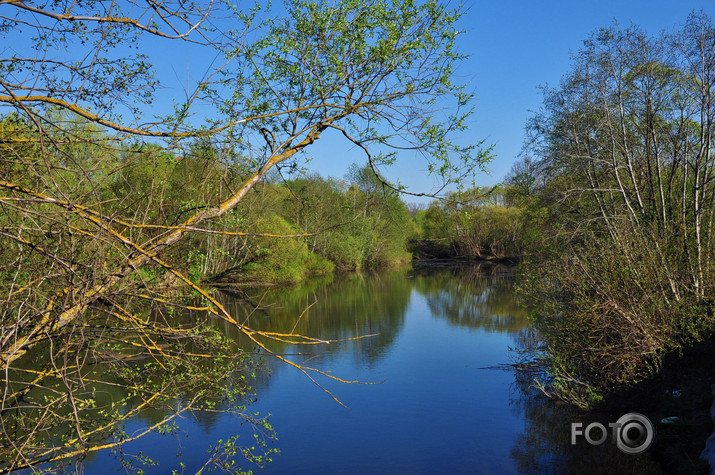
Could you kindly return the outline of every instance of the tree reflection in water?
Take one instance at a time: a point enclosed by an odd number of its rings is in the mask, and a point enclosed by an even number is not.
[[[496,265],[451,265],[422,266],[379,273],[342,275],[310,280],[299,285],[246,291],[241,298],[224,296],[221,301],[232,314],[256,329],[287,333],[293,332],[337,341],[328,345],[288,345],[276,342],[271,349],[318,367],[332,369],[347,354],[358,367],[376,368],[387,360],[406,324],[411,300],[417,295],[424,299],[435,322],[447,322],[451,327],[510,335],[515,344],[515,358],[519,353],[529,355],[539,340],[529,325],[527,315],[516,301],[514,268]],[[591,446],[582,438],[575,447],[570,444],[571,422],[589,423],[595,421],[605,425],[618,419],[622,414],[604,414],[588,416],[563,404],[548,400],[532,386],[533,373],[514,370],[514,383],[507,395],[513,415],[524,421],[524,430],[515,437],[515,442],[510,452],[514,470],[522,473],[661,473],[648,453],[634,456],[621,453],[610,438],[602,446]],[[258,395],[275,381],[267,375],[284,367],[273,358],[267,357],[263,361],[269,371],[260,371],[252,383]],[[252,352],[251,343],[231,327],[221,328]],[[199,422],[208,429],[215,421],[206,419]],[[369,338],[349,340],[362,335],[375,335]]]
[[[534,386],[534,378],[539,372],[533,371],[514,370],[515,382],[509,399],[515,415],[522,417],[525,422],[525,429],[510,452],[519,473],[530,474],[552,473],[563,474],[659,474],[664,473],[648,451],[635,455],[625,454],[618,449],[609,431],[608,437],[602,445],[592,446],[582,437],[578,437],[576,445],[571,445],[571,423],[580,422],[584,427],[593,422],[598,422],[607,427],[610,422],[614,422],[624,414],[587,413],[563,402],[550,400]],[[523,354],[528,354],[539,341],[533,330],[527,329],[518,343],[518,349]],[[638,412],[638,408],[634,408],[632,412]],[[596,432],[593,437],[600,436]]]
[[[434,317],[447,319],[452,325],[473,328],[482,328],[489,331],[516,333],[528,326],[528,320],[525,311],[516,304],[514,296],[514,267],[502,265],[464,263],[460,265],[453,264],[440,267],[432,265],[423,265],[415,268],[415,277],[416,290],[426,297],[430,309]]]
[[[222,302],[230,312],[253,328],[276,332],[309,335],[334,342],[329,345],[289,345],[278,342],[271,345],[273,352],[304,353],[322,358],[331,358],[350,348],[356,359],[370,366],[374,365],[385,355],[402,328],[413,284],[405,275],[405,269],[391,272],[363,274],[357,273],[311,280],[294,286],[247,291],[242,299],[225,296]],[[250,351],[252,346],[246,337],[227,326],[224,330]],[[349,339],[367,335],[373,336],[351,341]]]

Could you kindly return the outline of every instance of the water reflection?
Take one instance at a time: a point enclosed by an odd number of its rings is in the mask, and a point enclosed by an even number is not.
[[[243,291],[240,295],[221,295],[222,303],[238,320],[255,329],[285,333],[296,333],[337,341],[328,345],[289,345],[275,341],[270,348],[295,360],[337,375],[387,383],[375,386],[341,385],[331,389],[351,407],[344,410],[306,380],[302,374],[266,355],[263,359],[267,371],[259,371],[253,382],[258,400],[250,410],[273,414],[271,421],[277,430],[282,455],[266,466],[265,473],[615,473],[659,473],[648,456],[627,456],[610,444],[594,447],[583,444],[570,446],[570,422],[589,422],[565,405],[551,403],[532,389],[530,374],[489,369],[511,361],[513,341],[535,341],[524,312],[516,303],[513,269],[500,266],[451,265],[408,268],[379,273],[330,276],[294,286]],[[218,413],[195,413],[194,427],[208,442],[240,432],[235,422]],[[216,319],[212,323],[236,340],[247,351],[256,351],[254,343],[230,326]],[[189,472],[201,466],[192,464],[187,443],[183,447]],[[206,446],[198,446],[193,457],[203,464]],[[144,421],[156,420],[161,414],[142,414]],[[606,424],[615,418],[608,414],[598,421]],[[205,315],[185,315],[180,318],[205,318]],[[370,338],[349,340],[357,336],[375,334]],[[156,473],[164,473],[171,461]],[[175,453],[170,444],[164,451]]]
[[[233,315],[254,329],[313,335],[326,339],[340,340],[368,334],[380,334],[368,344],[361,343],[359,350],[368,359],[377,358],[385,352],[403,324],[412,289],[425,296],[433,316],[446,319],[450,324],[474,329],[481,328],[490,331],[515,333],[527,327],[528,321],[525,311],[515,304],[513,268],[476,264],[444,267],[423,266],[384,273],[353,274],[327,279],[317,279],[294,286],[248,291],[240,297],[225,295],[222,302]],[[240,333],[226,324],[225,331],[240,340]],[[338,351],[342,348],[338,344],[327,351]],[[286,345],[277,344],[274,350],[281,351]]]
[[[515,373],[515,387],[511,400],[515,413],[523,417],[525,421],[525,428],[518,438],[510,453],[519,473],[528,474],[546,473],[581,474],[651,474],[656,475],[664,473],[648,451],[635,455],[625,454],[617,448],[610,437],[602,445],[592,446],[580,437],[575,446],[570,443],[571,422],[581,422],[584,427],[593,422],[598,422],[607,427],[609,422],[614,422],[623,414],[588,414],[561,403],[549,400],[534,388],[528,373]]]
[[[335,342],[317,347],[305,345],[290,345],[279,342],[270,342],[271,350],[280,353],[302,353],[317,355],[324,359],[342,353],[349,347],[356,359],[374,365],[387,351],[403,326],[412,286],[403,271],[375,274],[350,274],[324,280],[314,280],[294,286],[248,291],[240,298],[225,295],[222,302],[229,312],[241,322],[254,329],[284,333],[292,333],[317,337]],[[254,348],[250,340],[231,326],[222,324],[225,332],[240,342],[241,346],[249,351]],[[353,337],[375,335],[361,340],[347,342]]]
[[[483,328],[488,331],[516,333],[528,326],[527,313],[515,303],[513,268],[501,265],[477,264],[464,264],[439,267],[422,265],[415,269],[415,286],[418,292],[427,297],[429,307],[434,317],[446,319],[453,325],[471,328]]]
[[[646,473],[656,475],[664,473],[648,451],[636,455],[626,454],[617,448],[610,433],[606,441],[601,445],[596,446],[588,444],[581,436],[575,445],[571,444],[571,423],[582,423],[584,428],[595,421],[607,428],[609,423],[617,420],[623,413],[588,413],[562,402],[550,400],[534,385],[534,378],[544,369],[534,368],[514,372],[514,382],[510,396],[510,402],[514,413],[525,420],[525,430],[519,435],[511,451],[511,456],[519,473],[529,474],[554,473],[604,474],[609,473],[641,475]],[[528,358],[540,344],[539,336],[528,327],[522,331],[516,349]]]

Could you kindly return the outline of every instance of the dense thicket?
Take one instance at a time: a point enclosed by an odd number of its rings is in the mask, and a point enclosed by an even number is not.
[[[414,218],[420,232],[417,238],[410,241],[410,248],[417,257],[518,260],[524,251],[528,234],[530,216],[510,187],[497,186],[492,188],[478,188],[448,194],[444,201],[434,201],[427,207],[416,212]]]
[[[604,392],[643,378],[655,371],[663,354],[706,337],[713,328],[715,174],[712,147],[715,106],[715,30],[710,18],[694,12],[679,31],[650,36],[637,27],[622,28],[614,26],[597,30],[574,56],[572,68],[557,87],[544,89],[544,105],[529,124],[533,159],[524,161],[513,171],[510,183],[532,197],[531,210],[544,217],[539,227],[541,256],[529,265],[531,298],[537,312],[536,324],[552,355],[553,391],[586,406]]]

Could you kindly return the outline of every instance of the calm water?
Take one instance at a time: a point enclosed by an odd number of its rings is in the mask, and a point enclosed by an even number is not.
[[[271,349],[345,379],[379,384],[341,384],[319,376],[318,380],[348,407],[339,405],[300,372],[269,357],[254,383],[257,401],[248,408],[269,417],[277,432],[279,453],[262,471],[243,462],[243,466],[264,473],[656,473],[647,455],[625,456],[608,444],[598,447],[569,445],[570,422],[582,421],[581,416],[560,405],[549,403],[529,389],[529,377],[499,365],[513,363],[520,340],[530,336],[526,315],[515,303],[514,276],[508,267],[454,266],[443,268],[408,269],[368,275],[357,274],[313,280],[303,285],[254,292],[252,300],[261,304],[260,310],[254,313],[244,300],[225,298],[226,307],[254,328],[297,333],[328,339],[344,339],[375,333],[374,337],[325,345],[294,347],[276,345]],[[150,473],[169,473],[183,462],[192,474],[204,464],[211,444],[239,433],[244,444],[251,445],[252,432],[234,416],[199,413],[182,419],[179,437],[151,435],[128,447],[128,452],[142,450],[160,464],[146,470]],[[122,470],[114,455],[100,454],[84,465],[87,472]],[[136,424],[137,428],[158,417],[145,414]],[[312,304],[297,323],[296,317]],[[255,350],[248,342],[244,342],[246,350]]]

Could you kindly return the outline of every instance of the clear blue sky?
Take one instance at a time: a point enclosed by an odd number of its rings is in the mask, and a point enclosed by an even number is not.
[[[570,54],[577,51],[591,32],[616,20],[623,26],[637,24],[651,34],[679,27],[693,10],[702,10],[715,18],[715,1],[663,0],[611,0],[587,1],[501,0],[486,2],[464,2],[469,10],[462,21],[461,28],[468,31],[461,37],[461,49],[471,56],[456,73],[468,82],[476,95],[477,109],[470,125],[470,134],[476,139],[485,139],[494,146],[495,159],[489,166],[490,174],[479,177],[478,185],[492,185],[501,180],[521,151],[526,120],[530,112],[539,108],[541,101],[539,85],[557,85],[561,77],[570,68]],[[326,176],[342,177],[350,163],[364,159],[339,141],[326,140],[313,146],[310,168]],[[433,185],[419,161],[404,157],[402,164],[395,167],[388,175],[412,186],[414,191],[429,191]],[[406,196],[405,201],[421,201]]]

